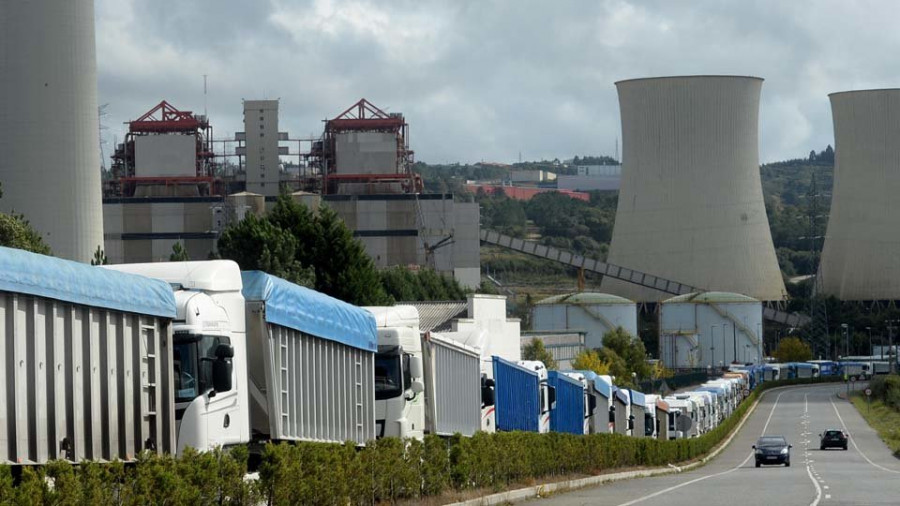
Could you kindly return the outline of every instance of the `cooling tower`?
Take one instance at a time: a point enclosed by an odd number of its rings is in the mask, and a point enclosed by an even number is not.
[[[627,80],[616,83],[620,102],[623,142],[623,169],[615,224],[608,259],[611,263],[709,290],[741,293],[762,300],[782,300],[785,296],[784,284],[776,258],[763,201],[758,162],[758,110],[762,78],[723,76],[692,76]],[[658,301],[671,296],[655,290],[604,277],[600,290],[641,302]]]
[[[831,208],[819,271],[823,291],[842,300],[900,300],[900,89],[844,92],[831,94],[836,159]]]
[[[2,0],[0,4],[0,180],[3,192],[0,211],[23,213],[53,250],[55,256],[88,262],[97,246],[103,245],[94,22],[94,0]]]

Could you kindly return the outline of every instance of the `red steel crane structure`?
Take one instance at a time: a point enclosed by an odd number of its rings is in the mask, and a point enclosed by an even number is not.
[[[113,155],[112,174],[112,193],[116,193],[120,196],[131,196],[137,184],[149,184],[169,186],[178,185],[198,185],[203,193],[212,193],[214,189],[215,161],[212,146],[213,129],[205,115],[196,115],[189,111],[178,110],[165,99],[137,119],[126,123],[129,127],[124,143],[118,145]],[[180,135],[193,136],[195,140],[194,175],[140,176],[136,174],[135,138],[149,135]]]
[[[319,169],[322,176],[323,193],[330,194],[337,193],[340,183],[361,183],[365,186],[374,187],[379,183],[399,183],[404,193],[417,193],[422,191],[423,185],[421,177],[410,170],[415,154],[409,147],[409,126],[401,113],[387,113],[363,98],[334,118],[326,121],[324,134],[321,140],[314,142],[310,154],[310,159]],[[340,134],[354,132],[376,132],[393,134],[396,139],[396,165],[375,173],[343,167],[338,172],[338,146],[337,139]]]

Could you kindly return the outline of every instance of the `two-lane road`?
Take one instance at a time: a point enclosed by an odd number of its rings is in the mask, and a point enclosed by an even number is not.
[[[900,505],[900,463],[849,403],[834,396],[843,385],[830,386],[800,387],[769,392],[759,404],[729,446],[707,465],[689,472],[620,482],[571,492],[527,503],[537,505],[638,505],[693,506],[710,504],[731,506],[748,505]],[[752,446],[761,434],[784,435],[793,446],[791,453],[791,467],[775,466],[755,467]],[[842,428],[851,435],[849,450],[819,450],[819,433],[828,428]]]

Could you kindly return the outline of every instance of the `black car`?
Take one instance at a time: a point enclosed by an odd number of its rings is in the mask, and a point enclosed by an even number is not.
[[[761,436],[753,447],[755,451],[755,466],[759,467],[764,464],[783,464],[788,468],[790,465],[790,450],[792,447],[783,436]]]
[[[831,447],[841,448],[844,450],[848,450],[848,435],[841,430],[837,429],[830,429],[832,430],[827,430],[823,433],[819,434],[820,438],[820,450],[824,450]]]

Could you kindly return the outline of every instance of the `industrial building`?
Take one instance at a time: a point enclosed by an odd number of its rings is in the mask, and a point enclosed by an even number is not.
[[[628,80],[616,83],[619,95],[623,137],[623,168],[617,213],[607,262],[705,289],[743,293],[764,301],[782,301],[786,295],[770,232],[761,189],[758,158],[758,112],[762,78],[726,76],[687,76]],[[641,302],[656,302],[666,297],[661,291],[605,277],[600,290]]]
[[[270,197],[277,197],[280,192],[281,168],[280,155],[288,155],[288,148],[279,145],[279,141],[288,141],[288,132],[279,132],[278,123],[279,100],[244,100],[243,105],[244,126],[245,132],[235,132],[235,140],[241,143],[236,149],[236,154],[244,156],[244,167],[246,186],[246,191]]]
[[[562,332],[584,332],[583,346],[589,349],[602,347],[604,334],[621,327],[631,335],[637,336],[637,306],[633,301],[613,295],[602,293],[580,292],[549,297],[536,303],[532,311],[533,330],[537,332],[547,331]]]
[[[97,82],[93,0],[0,1],[0,153],[0,180],[3,192],[0,211],[22,213],[58,257],[86,262],[103,243],[103,226],[101,205],[100,152],[98,125]]]
[[[665,300],[660,304],[659,327],[659,343],[660,357],[666,367],[677,369],[714,368],[724,367],[731,363],[759,363],[763,355],[762,322],[763,305],[760,301],[740,294],[721,292],[703,292],[682,295]]]
[[[309,163],[322,174],[323,200],[337,213],[360,240],[378,267],[418,265],[429,267],[452,276],[464,286],[472,288],[480,286],[480,244],[479,233],[480,211],[475,202],[456,202],[450,194],[424,194],[421,177],[410,170],[414,155],[408,144],[409,126],[401,112],[387,113],[363,99],[326,123],[322,139],[313,144]]]
[[[558,370],[570,370],[574,368],[573,363],[578,354],[585,350],[585,332],[577,331],[527,331],[522,333],[521,342],[521,347],[523,351],[536,340],[541,341],[544,347],[551,355],[556,362]]]
[[[576,167],[577,175],[560,175],[557,179],[557,188],[568,190],[582,191],[583,192],[595,190],[619,190],[621,182],[621,165],[581,165]]]
[[[900,171],[898,165],[900,155],[900,89],[882,89],[834,93],[830,95],[835,137],[835,153],[834,182],[830,214],[819,268],[820,286],[824,293],[846,301],[900,301],[900,236],[896,233],[900,226]]]

